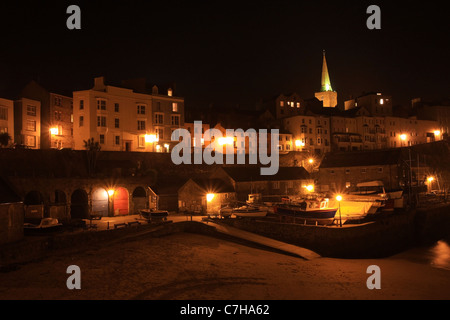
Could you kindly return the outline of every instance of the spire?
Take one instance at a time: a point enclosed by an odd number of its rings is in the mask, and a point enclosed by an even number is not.
[[[334,91],[332,89],[328,71],[325,54],[325,50],[323,50],[323,64],[322,71],[321,90],[323,92],[330,91]]]

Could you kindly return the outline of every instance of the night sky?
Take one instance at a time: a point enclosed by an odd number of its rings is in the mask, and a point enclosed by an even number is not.
[[[13,98],[17,91],[31,79],[37,80],[53,92],[68,93],[72,91],[92,88],[94,76],[104,75],[108,80],[118,83],[123,79],[146,77],[151,83],[164,84],[176,82],[176,95],[185,97],[187,107],[203,107],[211,104],[216,108],[239,106],[253,106],[258,100],[270,98],[281,93],[297,92],[305,99],[312,98],[320,88],[322,50],[326,50],[329,70],[333,89],[338,92],[340,103],[351,95],[357,96],[365,92],[380,91],[393,96],[394,104],[408,104],[411,98],[420,97],[435,99],[449,98],[450,78],[450,23],[448,5],[444,7],[445,2],[438,2],[374,1],[240,1],[147,1],[38,1],[32,2],[0,1],[0,31],[2,42],[0,57],[0,97]],[[382,14],[382,30],[367,30],[367,7],[371,4],[380,5]],[[66,9],[72,3],[81,7],[81,30],[68,30]]]

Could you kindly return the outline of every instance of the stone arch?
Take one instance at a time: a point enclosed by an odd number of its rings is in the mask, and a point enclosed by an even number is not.
[[[56,189],[54,193],[54,203],[58,205],[63,205],[67,204],[67,197],[65,192],[59,189]]]
[[[81,189],[77,189],[72,193],[71,198],[71,203],[70,208],[71,218],[74,219],[85,219],[89,218],[89,210],[88,195],[85,190]]]
[[[147,193],[145,188],[140,186],[139,186],[134,189],[134,190],[132,194],[132,201],[135,215],[136,214],[138,214],[140,210],[148,208],[147,207]]]
[[[114,215],[128,215],[129,213],[129,193],[127,189],[122,187],[117,187],[119,188],[116,188],[114,193],[113,200]]]
[[[40,205],[44,203],[44,198],[41,192],[34,190],[32,190],[27,193],[24,198],[24,204],[27,205]]]

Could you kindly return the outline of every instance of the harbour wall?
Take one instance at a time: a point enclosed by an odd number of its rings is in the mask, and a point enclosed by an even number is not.
[[[24,236],[24,231],[23,227],[24,221],[24,207],[23,203],[8,203],[4,204],[0,204],[0,245],[8,243],[15,242],[21,240]]]
[[[306,248],[314,251],[325,257],[362,259],[369,258],[382,258],[398,253],[415,245],[433,242],[450,235],[450,205],[433,208],[413,210],[384,217],[377,221],[356,225],[347,225],[341,228],[337,227],[315,226],[241,219],[229,219],[224,222],[237,228],[291,244]]]

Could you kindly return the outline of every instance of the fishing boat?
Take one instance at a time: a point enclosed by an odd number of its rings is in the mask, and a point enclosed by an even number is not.
[[[290,201],[290,199],[285,199],[282,204],[275,205],[274,210],[277,215],[287,217],[291,217],[295,219],[295,220],[299,219],[305,223],[313,222],[319,224],[329,224],[333,222],[338,208],[329,208],[329,199],[325,198],[323,199],[317,198],[315,199],[306,199],[295,201]]]
[[[29,222],[24,223],[24,233],[29,234],[42,234],[54,232],[59,231],[62,229],[62,225],[63,224],[59,223],[58,219],[52,218],[44,218],[42,219],[37,221],[33,221],[29,220]]]
[[[232,212],[233,215],[239,218],[249,218],[266,217],[268,213],[268,211],[262,208],[256,206],[252,206],[246,205],[241,207],[233,209]]]
[[[142,209],[141,211],[140,209],[140,214],[144,219],[151,220],[159,220],[157,219],[163,220],[167,220],[168,213],[169,212],[164,210],[150,209]]]

